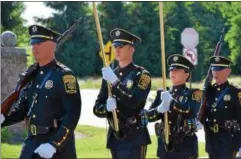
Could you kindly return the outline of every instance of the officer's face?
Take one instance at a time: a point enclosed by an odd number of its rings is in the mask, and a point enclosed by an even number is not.
[[[170,70],[170,79],[173,85],[177,85],[184,84],[186,81],[189,75],[189,73],[187,73],[182,69],[176,69],[178,68]]]
[[[34,44],[32,46],[32,52],[34,57],[36,61],[40,63],[40,64],[45,61],[49,61],[53,59],[54,58],[54,54],[56,46],[56,44],[54,42],[50,41],[45,41],[40,43]]]
[[[129,45],[123,45],[125,46],[120,46],[114,47],[115,53],[115,57],[117,61],[126,61],[132,59],[132,58],[134,51],[134,47],[133,47]]]
[[[227,79],[231,72],[231,69],[229,68],[225,68],[225,69],[218,71],[214,71],[212,70],[213,77],[217,84],[219,85],[224,83],[228,80]]]

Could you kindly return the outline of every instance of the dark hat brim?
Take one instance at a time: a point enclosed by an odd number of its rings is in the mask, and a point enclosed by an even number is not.
[[[127,44],[130,45],[134,46],[135,45],[125,42],[113,42],[112,45],[113,46],[115,47],[127,45]]]
[[[171,71],[175,69],[182,69],[189,72],[190,70],[186,68],[179,66],[171,66],[171,68],[170,66],[168,70]]]
[[[211,69],[213,71],[220,71],[224,69],[228,68],[230,67],[222,66],[212,66]]]
[[[38,44],[43,42],[47,40],[48,39],[38,38],[33,38],[35,39],[31,39],[30,42],[31,45]]]

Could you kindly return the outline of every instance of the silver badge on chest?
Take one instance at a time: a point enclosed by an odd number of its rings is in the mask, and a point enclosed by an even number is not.
[[[47,89],[51,89],[53,86],[53,81],[52,80],[48,80],[47,82],[46,80],[45,87]]]
[[[133,81],[132,80],[128,80],[126,86],[128,89],[131,89],[133,85]]]
[[[227,94],[224,96],[224,101],[230,101],[231,99],[231,95]]]

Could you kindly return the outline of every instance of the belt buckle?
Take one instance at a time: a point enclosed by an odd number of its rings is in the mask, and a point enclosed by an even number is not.
[[[32,135],[37,135],[36,128],[36,126],[34,125],[30,125],[30,131]]]
[[[215,133],[219,132],[219,128],[218,124],[214,124],[214,126],[212,127],[210,127],[213,132]]]

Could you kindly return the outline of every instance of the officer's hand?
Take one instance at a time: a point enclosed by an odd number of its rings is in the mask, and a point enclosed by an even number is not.
[[[43,143],[45,144],[41,144],[34,152],[34,153],[38,153],[40,157],[45,158],[47,158],[48,159],[53,157],[54,153],[56,153],[56,148],[54,148],[51,144],[47,143]]]
[[[197,131],[202,129],[203,128],[203,124],[202,126],[201,122],[197,121],[197,129],[196,127]]]
[[[157,112],[160,113],[164,113],[168,111],[169,111],[170,107],[170,104],[163,102],[157,107]]]
[[[117,107],[116,100],[115,98],[109,97],[107,100],[107,106],[106,104],[107,108],[107,111],[110,112],[114,111],[116,108]]]
[[[107,67],[102,68],[102,75],[103,79],[105,79],[108,83],[115,84],[119,79],[118,78],[110,67],[109,66]]]
[[[240,147],[238,154],[237,152],[237,157],[241,157],[241,149]]]
[[[173,99],[173,98],[169,91],[165,91],[161,93],[161,100],[165,103],[169,104],[170,106],[170,104]]]
[[[2,124],[4,122],[5,118],[3,114],[0,114],[0,124]]]

